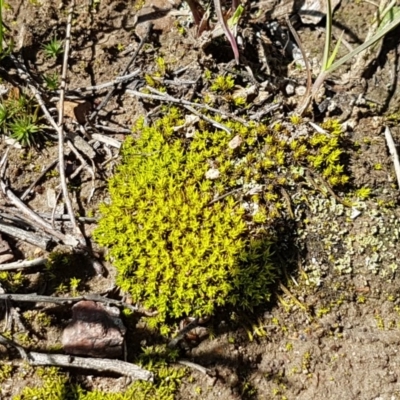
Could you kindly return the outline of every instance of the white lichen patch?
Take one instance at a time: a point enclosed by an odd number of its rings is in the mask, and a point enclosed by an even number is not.
[[[400,234],[400,221],[391,209],[379,209],[378,205],[371,201],[357,204],[357,209],[361,211],[357,219],[352,218],[354,210],[339,203],[333,197],[323,198],[319,195],[307,196],[307,204],[309,208],[306,218],[299,218],[299,222],[303,222],[303,227],[299,231],[300,239],[308,253],[304,269],[307,274],[309,283],[319,285],[328,271],[334,269],[338,274],[363,273],[371,272],[390,279],[398,267],[398,261],[400,257],[398,246]]]

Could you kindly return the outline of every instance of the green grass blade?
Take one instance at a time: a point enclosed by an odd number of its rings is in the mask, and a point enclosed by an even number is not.
[[[355,56],[364,50],[371,46],[400,24],[400,13],[395,15],[395,19],[393,19],[390,23],[386,25],[372,36],[370,39],[333,64],[324,72],[330,73],[342,65],[350,60]]]
[[[343,30],[342,33],[339,38],[331,55],[327,63],[327,70],[332,65],[335,60],[336,57],[341,43],[344,32]]]

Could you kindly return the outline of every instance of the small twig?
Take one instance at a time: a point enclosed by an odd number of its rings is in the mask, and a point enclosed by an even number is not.
[[[63,123],[64,117],[64,102],[65,96],[66,80],[68,69],[68,62],[71,39],[71,33],[72,17],[75,4],[75,0],[72,1],[67,20],[66,34],[64,50],[64,55],[60,89],[59,112],[57,134],[58,132],[58,146],[59,152],[58,156],[59,162],[58,161],[60,177],[60,182],[64,199],[73,229],[78,238],[78,239],[82,246],[86,246],[86,241],[79,227],[76,222],[72,205],[68,190],[65,170],[64,147],[64,127]]]
[[[154,378],[154,374],[134,364],[118,360],[105,359],[99,358],[88,358],[57,354],[49,354],[33,352],[27,353],[28,361],[32,365],[49,365],[67,368],[77,368],[89,370],[94,370],[100,372],[111,372],[130,377],[132,380],[141,380],[153,382]]]
[[[127,64],[120,76],[120,79],[128,73],[130,67],[135,60],[139,52],[147,40],[150,34],[153,24],[149,22],[146,26],[146,30],[136,50]],[[109,91],[101,103],[88,118],[89,122],[93,121],[100,111],[105,107],[117,88],[120,84],[117,76],[116,82]]]
[[[121,142],[111,137],[96,133],[93,133],[92,135],[92,139],[113,147],[120,149],[122,144]]]
[[[389,152],[392,157],[394,165],[395,172],[398,184],[399,190],[400,188],[400,163],[399,158],[393,138],[391,134],[391,132],[388,126],[386,126],[385,129],[385,137]]]
[[[13,226],[4,222],[0,222],[0,232],[4,233],[17,239],[24,241],[40,248],[44,250],[49,250],[52,242],[50,238],[41,237],[35,234]]]
[[[318,178],[321,183],[333,198],[341,204],[345,206],[349,205],[344,201],[337,195],[326,181],[318,174],[314,171],[306,169],[306,176],[312,181],[314,181],[314,184],[318,190],[322,193],[324,192],[321,189],[318,185],[316,185],[315,180],[311,177],[311,173],[312,174]]]
[[[286,20],[288,26],[295,40],[295,41],[299,48],[303,58],[305,65],[307,74],[307,78],[306,91],[300,104],[297,108],[297,112],[301,115],[305,112],[305,110],[309,107],[311,99],[312,81],[312,77],[311,68],[308,59],[301,41],[296,31],[293,27],[290,21],[290,17],[287,17]]]
[[[132,130],[131,129],[123,128],[119,128],[111,127],[99,124],[95,124],[94,127],[99,130],[105,131],[106,132],[110,132],[114,134],[131,134],[132,132]]]
[[[171,102],[176,103],[181,105],[194,114],[205,120],[214,126],[227,132],[230,133],[230,129],[214,120],[204,115],[196,110],[191,106],[185,105],[185,101],[181,99],[177,99],[171,96],[148,94],[143,93],[133,90],[127,89],[126,91],[127,93],[138,97],[167,102]],[[198,107],[201,106],[194,103],[190,103]]]
[[[215,377],[215,372],[196,363],[194,363],[190,361],[182,359],[183,360],[178,360],[177,363],[188,367],[196,370],[207,376]]]
[[[70,235],[66,235],[53,229],[50,224],[46,222],[37,214],[27,206],[8,188],[3,180],[0,180],[0,186],[3,192],[14,205],[33,223],[33,222],[37,224],[49,234],[62,242],[67,245],[70,245],[74,247],[78,244],[78,241]]]
[[[29,359],[26,351],[24,348],[13,341],[0,334],[0,344],[11,347],[13,347],[18,350],[22,359],[29,361]]]
[[[281,103],[278,103],[274,104],[269,104],[267,105],[269,106],[265,107],[256,113],[249,117],[250,120],[253,120],[260,121],[263,116],[272,112],[281,107]]]
[[[293,300],[303,311],[307,311],[307,307],[296,298],[281,282],[279,285],[279,286],[283,292]]]
[[[58,161],[58,159],[54,160],[42,171],[42,172],[39,176],[25,191],[22,195],[20,199],[23,201],[30,193],[37,184],[51,169],[57,165]]]
[[[110,304],[115,305],[119,307],[127,308],[134,312],[145,313],[137,307],[127,303],[118,300],[107,298],[97,294],[88,294],[83,296],[73,297],[58,297],[48,296],[33,294],[0,294],[0,300],[6,300],[20,302],[30,302],[35,303],[42,302],[40,303],[68,304],[76,303],[83,300],[89,300],[106,304]],[[149,315],[154,315],[154,313],[149,313]]]
[[[169,100],[173,102],[179,102],[179,104],[205,109],[209,111],[214,113],[219,114],[227,119],[231,119],[236,121],[242,124],[247,127],[249,126],[247,121],[230,113],[214,108],[206,104],[202,103],[196,103],[192,102],[182,99],[177,99],[170,95],[166,93],[161,92],[147,85],[147,89],[157,95],[162,96]]]
[[[76,217],[80,222],[87,223],[94,223],[98,222],[98,219],[93,217]],[[54,220],[57,221],[69,221],[71,217],[67,214],[55,214],[54,216]],[[37,214],[43,218],[50,219],[51,219],[52,215],[49,213],[39,213]]]
[[[292,209],[291,204],[291,200],[289,195],[287,191],[282,187],[281,188],[281,192],[286,202],[289,214],[292,219],[295,219],[295,216]]]
[[[115,80],[94,86],[82,87],[81,88],[69,89],[66,94],[72,94],[82,92],[86,92],[99,91],[119,84],[129,80],[139,75],[141,71],[141,69],[137,69],[131,73],[124,75],[118,76]],[[51,98],[55,100],[58,99],[56,98],[58,97]]]
[[[239,188],[232,190],[222,195],[217,197],[212,200],[207,204],[208,206],[213,204],[214,203],[219,201],[229,196],[242,190],[244,189],[242,188]]]
[[[130,377],[132,380],[142,380],[152,382],[154,381],[154,374],[147,370],[143,369],[137,365],[119,360],[115,360],[98,358],[88,358],[59,354],[50,354],[34,352],[27,352],[22,346],[0,334],[0,344],[11,347],[14,347],[20,354],[21,358],[33,366],[44,365],[48,365],[66,368],[77,368],[89,370],[94,370],[100,372],[111,372]]]
[[[198,326],[199,322],[199,318],[196,318],[178,332],[177,336],[168,343],[168,347],[170,348],[174,348],[178,345],[181,340],[183,340],[186,334],[193,329]],[[0,298],[1,300],[1,296],[0,294]]]
[[[35,267],[40,265],[44,265],[47,261],[47,258],[43,257],[40,257],[33,260],[22,260],[10,263],[4,264],[0,264],[0,271],[5,271],[17,269],[21,269]]]

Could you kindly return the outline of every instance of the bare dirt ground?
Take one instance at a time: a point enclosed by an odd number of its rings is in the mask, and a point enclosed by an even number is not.
[[[385,400],[400,399],[399,355],[400,331],[399,246],[400,224],[399,194],[393,167],[384,136],[385,125],[390,127],[395,142],[400,143],[399,114],[399,28],[386,37],[382,47],[358,75],[351,76],[352,67],[349,63],[330,76],[324,85],[324,92],[306,119],[319,123],[327,116],[340,118],[346,133],[346,164],[351,183],[332,192],[315,176],[290,192],[293,216],[284,213],[274,248],[274,257],[281,271],[270,303],[250,316],[226,309],[205,324],[208,334],[181,347],[181,357],[205,368],[206,373],[189,367],[176,394],[175,399],[336,399]],[[98,215],[98,204],[108,199],[107,182],[118,162],[118,148],[140,115],[151,120],[159,115],[161,102],[130,95],[125,89],[140,90],[150,81],[145,77],[160,74],[160,57],[168,69],[160,79],[174,98],[199,99],[211,94],[203,74],[208,70],[214,77],[229,73],[234,77],[239,91],[258,81],[257,93],[248,97],[249,106],[233,112],[244,120],[260,112],[258,119],[271,124],[285,119],[301,101],[306,83],[306,71],[293,58],[286,41],[289,34],[284,18],[293,16],[292,22],[301,39],[315,76],[318,72],[324,43],[324,23],[304,25],[301,21],[299,7],[291,2],[246,2],[246,18],[241,22],[239,31],[242,38],[241,63],[235,67],[231,48],[223,36],[213,39],[197,38],[188,7],[176,1],[147,0],[140,4],[133,1],[101,0],[89,4],[81,2],[75,6],[72,25],[66,106],[66,127],[81,159],[69,147],[65,146],[66,172],[70,178],[68,186],[76,215],[87,218],[81,224],[93,250],[92,258],[102,259],[103,250],[90,240]],[[61,2],[10,0],[2,14],[14,44],[13,52],[29,72],[35,86],[40,88],[52,115],[56,115],[57,93],[47,88],[44,77],[61,73],[62,55],[48,59],[43,48],[53,37],[64,39],[69,5]],[[0,289],[7,293],[35,293],[47,295],[103,294],[112,297],[115,287],[113,266],[104,262],[106,272],[94,268],[87,255],[78,253],[57,261],[55,271],[48,272],[43,266],[8,272],[0,271]],[[1,146],[2,155],[9,148],[6,183],[19,198],[42,173],[44,167],[54,164],[24,199],[35,212],[51,215],[57,202],[57,214],[66,214],[65,204],[56,196],[59,191],[58,153],[54,130],[47,129],[48,134],[32,148],[18,148],[3,139]],[[11,332],[14,340],[31,351],[59,351],[62,331],[71,317],[71,304],[49,305],[11,302],[2,308],[1,332]],[[34,369],[21,362],[17,351],[0,345],[0,399],[13,399],[26,388],[42,384]],[[334,33],[337,37],[344,28],[346,43],[353,48],[363,42],[376,9],[369,3],[343,0],[336,11]],[[68,378],[89,391],[102,390],[108,392],[124,391],[129,383],[115,375],[69,370]],[[138,74],[118,88],[92,124],[87,124],[89,114],[105,97],[107,90],[84,90],[78,89],[108,82],[122,73],[143,38],[144,43],[129,71]],[[1,83],[9,91],[4,98],[30,93],[27,81],[10,57],[3,57],[0,65]],[[128,360],[135,360],[142,346],[167,342],[131,320],[126,321]],[[72,253],[67,245],[45,250],[3,233],[3,241],[17,261],[49,256],[50,251]],[[4,194],[0,201],[0,219],[10,222],[9,216],[18,212]],[[284,35],[273,36],[268,24],[276,20]],[[71,224],[55,220],[55,228],[71,232]],[[371,189],[367,196],[358,199],[355,193],[360,188]],[[217,107],[226,110],[224,98],[216,98]],[[146,28],[149,21],[155,24],[146,38]],[[353,200],[352,207],[341,203],[344,198]],[[88,128],[88,135],[79,130],[78,123]],[[13,366],[7,374],[4,366]],[[278,106],[267,112],[272,103]],[[317,107],[326,99],[326,106]]]

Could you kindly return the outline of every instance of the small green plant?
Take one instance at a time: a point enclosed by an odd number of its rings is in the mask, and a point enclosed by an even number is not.
[[[42,136],[42,131],[43,127],[41,123],[41,117],[38,115],[39,109],[38,105],[30,98],[19,92],[19,90],[11,90],[8,96],[0,105],[0,128],[3,133],[10,136],[20,143],[23,146],[31,146],[37,143]]]
[[[11,132],[10,136],[19,142],[23,146],[30,146],[36,143],[38,139],[41,135],[41,126],[37,124],[37,119],[35,115],[23,115],[16,118],[9,124],[9,128]]]
[[[78,296],[78,290],[77,290],[82,280],[74,277],[70,279],[70,284],[71,294],[73,297]]]
[[[372,191],[371,189],[366,187],[363,187],[359,189],[355,192],[356,197],[360,199],[360,200],[364,200],[368,199],[371,195]]]
[[[1,383],[5,380],[10,378],[14,369],[13,365],[4,363],[0,366],[0,383]],[[1,395],[1,390],[0,393]]]
[[[59,75],[56,73],[50,73],[52,74],[47,74],[43,77],[46,87],[50,90],[57,90],[59,86]]]
[[[221,75],[219,75],[214,81],[211,86],[211,90],[217,92],[225,92],[233,88],[235,84],[233,77],[230,75],[225,76]]]
[[[54,37],[50,42],[42,46],[43,49],[46,56],[46,57],[51,58],[56,58],[61,54],[63,53],[63,42],[55,37]]]

